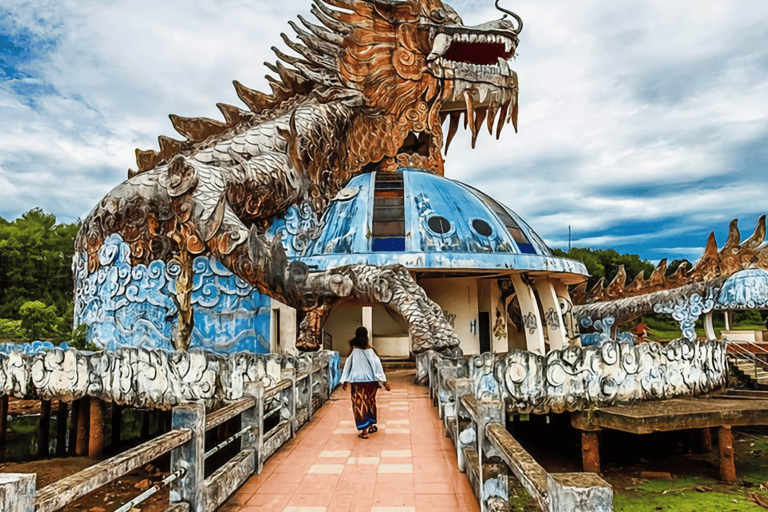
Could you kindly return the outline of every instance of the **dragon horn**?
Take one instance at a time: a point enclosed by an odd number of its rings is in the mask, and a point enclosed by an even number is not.
[[[240,99],[252,112],[257,113],[274,105],[275,99],[269,95],[247,88],[237,81],[236,80],[232,82]]]
[[[151,169],[158,163],[160,159],[158,153],[153,150],[148,150],[144,151],[137,148],[135,151],[136,160],[138,168],[138,174]]]
[[[658,265],[653,271],[649,279],[650,283],[654,285],[660,284],[664,282],[667,265],[667,259],[665,258],[660,261]]]
[[[158,142],[160,150],[160,158],[164,159],[176,154],[181,150],[184,144],[183,142],[166,136],[162,135],[158,137]]]
[[[627,274],[624,265],[621,265],[618,270],[614,278],[610,283],[606,289],[610,293],[617,292],[621,290],[625,286],[626,282]]]
[[[224,117],[227,125],[232,126],[238,123],[242,115],[243,111],[236,106],[230,105],[223,103],[217,103],[216,105]]]
[[[523,21],[518,15],[511,11],[505,9],[499,6],[499,1],[501,0],[496,0],[495,7],[500,11],[513,17],[518,23],[518,28],[513,31],[518,35],[522,31],[523,25]]]
[[[725,244],[720,252],[723,254],[734,249],[735,248],[739,247],[740,241],[740,232],[738,226],[738,219],[733,219],[729,225],[729,233],[728,238]]]
[[[753,250],[760,246],[765,239],[766,233],[766,216],[762,215],[758,220],[756,228],[753,235],[742,244],[745,249],[751,249]]]
[[[170,113],[169,117],[175,130],[190,141],[197,142],[202,141],[214,134],[220,133],[227,128],[226,124],[220,122],[212,119],[204,118],[187,118],[171,114]]]

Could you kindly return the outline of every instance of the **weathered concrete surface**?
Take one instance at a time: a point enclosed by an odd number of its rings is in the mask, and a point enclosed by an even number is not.
[[[555,474],[549,473],[546,478],[550,504],[549,512],[613,512],[613,491],[611,486],[596,474],[592,473],[565,473]]]
[[[191,440],[191,432],[187,430],[174,430],[156,438],[150,443],[146,443],[90,467],[76,474],[58,481],[40,490],[37,496],[36,503],[36,512],[52,512],[61,508],[72,501],[113,480],[155,459],[172,448]]]
[[[23,474],[8,473],[4,474],[0,474],[0,512],[33,512],[36,481],[37,475],[33,474]]]

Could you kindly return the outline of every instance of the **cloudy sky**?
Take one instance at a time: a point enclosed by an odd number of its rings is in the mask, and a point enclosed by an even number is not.
[[[482,189],[516,210],[552,246],[566,249],[570,224],[575,246],[610,247],[655,261],[663,257],[696,259],[711,230],[723,244],[729,220],[739,217],[744,239],[751,234],[759,214],[768,213],[768,2],[764,0],[510,0],[505,3],[526,21],[514,68],[521,83],[519,135],[507,128],[498,142],[483,132],[474,151],[467,132],[456,137],[447,158],[446,175]],[[133,148],[156,148],[158,134],[175,135],[166,114],[220,118],[215,102],[239,103],[230,82],[234,79],[266,92],[264,60],[274,61],[271,45],[286,49],[279,36],[297,14],[308,15],[309,0],[108,1],[4,0],[0,13],[0,215],[8,220],[37,205],[66,223],[85,216],[102,195],[125,178],[128,167],[135,167]],[[491,0],[457,0],[451,4],[469,25],[499,18]]]

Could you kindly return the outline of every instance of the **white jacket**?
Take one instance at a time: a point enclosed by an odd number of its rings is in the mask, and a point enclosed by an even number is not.
[[[347,382],[355,383],[360,382],[384,382],[387,380],[382,367],[381,361],[372,348],[364,349],[354,348],[349,356],[346,360],[340,382],[342,383]]]

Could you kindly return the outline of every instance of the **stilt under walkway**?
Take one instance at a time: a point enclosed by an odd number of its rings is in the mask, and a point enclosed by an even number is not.
[[[413,384],[414,370],[388,371],[392,392],[381,389],[378,395],[378,433],[370,434],[367,440],[358,438],[353,419],[349,394],[338,388],[330,399],[296,435],[266,462],[262,473],[249,479],[218,511],[241,512],[399,512],[480,511],[466,476],[458,470],[454,445],[445,435],[442,425],[428,395],[428,388]]]

